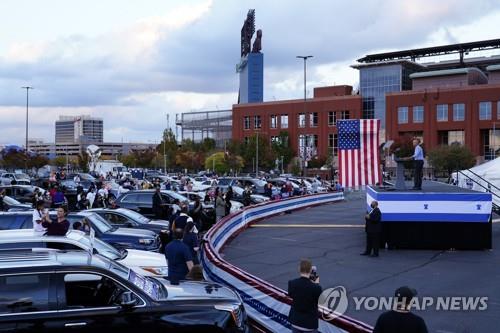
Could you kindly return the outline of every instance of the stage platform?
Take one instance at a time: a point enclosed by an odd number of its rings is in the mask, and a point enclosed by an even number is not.
[[[366,202],[368,211],[370,202],[377,199],[382,214],[383,236],[384,242],[391,248],[438,249],[491,249],[491,224],[492,194],[474,191],[443,183],[432,181],[423,181],[422,190],[395,190],[390,187],[367,187]],[[407,183],[407,187],[411,188],[411,183]]]

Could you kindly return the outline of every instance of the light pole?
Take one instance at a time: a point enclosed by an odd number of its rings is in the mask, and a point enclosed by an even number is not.
[[[306,56],[296,56],[296,58],[301,59],[303,59],[304,69],[304,117],[306,117],[306,105],[307,93],[306,89],[307,65],[307,59],[314,57],[312,55],[308,55]],[[306,152],[306,148],[304,144],[304,151],[301,157],[302,157],[302,170],[304,174],[305,162]],[[300,151],[300,146],[299,149]]]
[[[28,151],[28,147],[29,149],[28,142],[28,116],[29,98],[29,90],[34,88],[30,86],[23,86],[22,89],[26,89],[26,125],[25,123],[26,131],[26,136],[25,140],[26,140],[25,144],[25,148],[26,154]]]
[[[258,179],[259,169],[259,141],[259,132],[257,132],[256,135],[256,176]]]

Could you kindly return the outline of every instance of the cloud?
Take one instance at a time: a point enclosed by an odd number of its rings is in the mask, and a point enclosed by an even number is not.
[[[147,17],[114,31],[103,31],[98,35],[85,35],[84,31],[32,43],[21,40],[9,46],[0,58],[0,113],[4,120],[0,143],[11,139],[22,142],[25,91],[18,87],[29,84],[36,88],[30,92],[33,135],[51,140],[53,136],[53,121],[61,114],[93,114],[105,118],[106,139],[149,140],[158,135],[164,126],[165,113],[170,113],[172,124],[175,113],[204,109],[227,108],[237,101],[238,79],[234,66],[239,60],[240,30],[248,8],[256,8],[256,29],[263,29],[263,51],[265,55],[265,96],[267,100],[302,97],[302,63],[294,56],[307,53],[315,56],[308,63],[308,89],[311,96],[313,86],[332,84],[356,84],[357,72],[348,67],[358,58],[366,54],[381,51],[433,45],[438,42],[479,40],[484,36],[499,35],[495,23],[500,17],[495,1],[442,0],[438,2],[429,0],[415,1],[384,0],[341,2],[325,1],[241,1],[219,0],[190,2],[153,17]]]

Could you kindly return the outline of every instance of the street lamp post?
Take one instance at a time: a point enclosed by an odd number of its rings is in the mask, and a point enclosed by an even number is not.
[[[307,59],[314,57],[312,55],[308,55],[306,56],[296,56],[296,58],[301,59],[303,59],[304,71],[304,117],[306,117],[306,106],[307,92],[306,88],[307,86],[306,82],[307,72]],[[306,148],[304,145],[304,150],[302,156],[302,170],[304,174],[305,163],[306,153]]]
[[[28,151],[28,147],[29,149],[28,142],[28,117],[29,99],[29,90],[34,88],[30,86],[23,86],[22,89],[26,89],[26,121],[25,128],[26,126],[25,148],[26,154]]]
[[[259,132],[257,132],[256,135],[256,176],[258,179],[259,169],[259,141]]]

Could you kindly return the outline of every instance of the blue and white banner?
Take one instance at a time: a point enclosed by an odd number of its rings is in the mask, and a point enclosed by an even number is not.
[[[321,194],[299,197],[276,201],[254,206],[227,217],[219,222],[205,234],[201,261],[207,279],[228,286],[237,292],[244,302],[246,311],[250,317],[271,332],[285,332],[290,331],[290,325],[288,321],[288,315],[290,308],[291,300],[284,291],[259,278],[254,276],[223,260],[220,255],[220,251],[229,240],[247,228],[249,224],[261,219],[287,211],[332,202],[343,200],[343,192],[335,193]],[[341,316],[328,321],[320,319],[319,323],[321,332],[341,333],[346,332],[366,333],[371,332],[371,327],[346,316]]]
[[[461,193],[453,192],[449,193],[427,192],[378,192],[371,187],[367,187],[366,203],[369,210],[370,203],[374,200],[378,201],[380,209],[382,213],[382,222],[465,222],[488,223],[491,215],[492,207],[492,195],[489,193]]]

